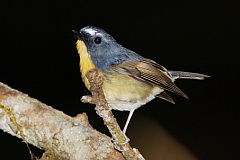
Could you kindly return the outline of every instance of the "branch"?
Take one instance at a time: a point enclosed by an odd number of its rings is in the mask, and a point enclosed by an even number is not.
[[[124,135],[112,113],[108,105],[103,92],[102,87],[103,80],[102,80],[101,76],[98,75],[98,73],[97,69],[93,69],[89,71],[88,71],[86,75],[90,84],[90,91],[92,92],[92,96],[83,96],[82,101],[82,102],[95,104],[97,113],[103,119],[104,123],[107,127],[112,136],[114,141],[116,142],[115,144],[117,149],[122,152],[122,153],[127,160],[136,160],[134,159],[140,160],[144,160],[143,156],[142,156],[138,150],[134,148],[134,149],[129,145],[127,137]]]
[[[62,112],[54,109],[25,94],[13,89],[2,83],[0,83],[0,129],[12,135],[22,139],[26,142],[46,151],[42,159],[60,160],[95,159],[107,159],[120,160],[124,159],[122,155],[114,149],[110,138],[92,128],[88,121],[87,115],[85,113],[79,114],[75,117],[71,117],[66,115]]]

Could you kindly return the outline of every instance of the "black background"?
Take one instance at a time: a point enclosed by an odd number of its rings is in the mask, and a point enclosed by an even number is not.
[[[122,2],[84,1],[12,1],[0,0],[0,35],[1,40],[0,57],[0,81],[62,111],[69,115],[74,116],[78,113],[87,112],[91,124],[98,130],[108,133],[101,120],[96,114],[92,105],[82,105],[79,100],[82,95],[87,93],[81,80],[78,63],[79,59],[75,47],[75,43],[71,30],[81,28],[87,25],[100,27],[107,31],[122,45],[135,51],[143,56],[154,60],[169,69],[176,70],[192,71],[212,75],[209,79],[203,81],[185,80],[179,80],[175,83],[191,98],[188,100],[171,94],[177,105],[173,105],[158,99],[153,101],[135,112],[152,118],[159,122],[165,129],[200,159],[232,159],[239,159],[239,138],[240,134],[239,125],[239,84],[238,86],[240,43],[239,39],[240,17],[239,1],[209,1],[205,2],[184,0],[185,1],[161,0],[155,3],[151,2],[130,1],[126,3]],[[0,132],[0,149],[1,157],[7,157],[4,159],[31,159],[25,144],[5,133]],[[128,113],[115,111],[117,119],[123,124]],[[35,152],[39,151],[32,147]]]

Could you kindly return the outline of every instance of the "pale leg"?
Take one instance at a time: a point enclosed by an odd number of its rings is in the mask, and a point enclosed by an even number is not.
[[[134,112],[134,110],[131,110],[129,113],[126,123],[123,130],[123,133],[126,134],[126,131],[132,116]]]

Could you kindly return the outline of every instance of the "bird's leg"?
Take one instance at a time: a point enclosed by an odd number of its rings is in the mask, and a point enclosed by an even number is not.
[[[130,141],[130,140],[126,135],[126,131],[132,116],[134,112],[134,110],[130,110],[126,123],[123,130],[123,134],[125,138],[125,142],[121,142],[121,143],[114,139],[112,139],[112,141],[114,145],[115,149],[119,150],[120,151],[124,151],[121,147],[121,145],[124,145]],[[109,110],[105,110],[103,111],[107,112],[112,109],[111,104],[133,104],[137,102],[133,101],[129,101],[125,100],[127,101],[115,100],[107,100],[107,102],[109,105]],[[100,112],[99,107],[96,106],[95,109],[97,114],[99,115]]]
[[[123,130],[123,133],[126,134],[126,131],[132,116],[134,112],[134,110],[130,110],[128,117]]]
[[[120,151],[124,151],[120,146],[125,144],[129,142],[130,140],[126,135],[126,131],[132,116],[134,112],[134,110],[130,110],[128,117],[123,130],[123,134],[124,134],[126,141],[122,143],[120,143],[113,139],[112,141],[113,141],[115,149],[119,150]]]
[[[125,100],[127,101],[119,100],[107,100],[107,103],[110,104],[115,104],[113,103],[117,104],[115,103],[120,104],[133,104],[137,102],[135,101],[129,101]],[[130,110],[127,120],[124,127],[123,132],[125,134],[130,121],[132,116],[134,112],[134,110]]]
[[[132,116],[134,112],[134,110],[130,110],[128,117],[123,130],[123,134],[124,134],[126,138],[126,142],[125,142],[121,144],[125,144],[128,143],[130,139],[126,136],[126,131]],[[135,103],[135,101],[123,101],[113,100],[109,100],[106,102],[111,103],[126,104],[130,103],[131,104]]]

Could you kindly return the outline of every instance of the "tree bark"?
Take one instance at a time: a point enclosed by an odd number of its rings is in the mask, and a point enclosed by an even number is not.
[[[89,160],[104,159],[119,160],[124,159],[121,153],[116,151],[109,137],[97,131],[89,124],[87,115],[85,113],[79,114],[75,117],[71,117],[35,99],[30,97],[26,94],[17,91],[2,83],[0,83],[0,129],[12,135],[22,139],[26,142],[46,151],[42,159],[61,160]]]

